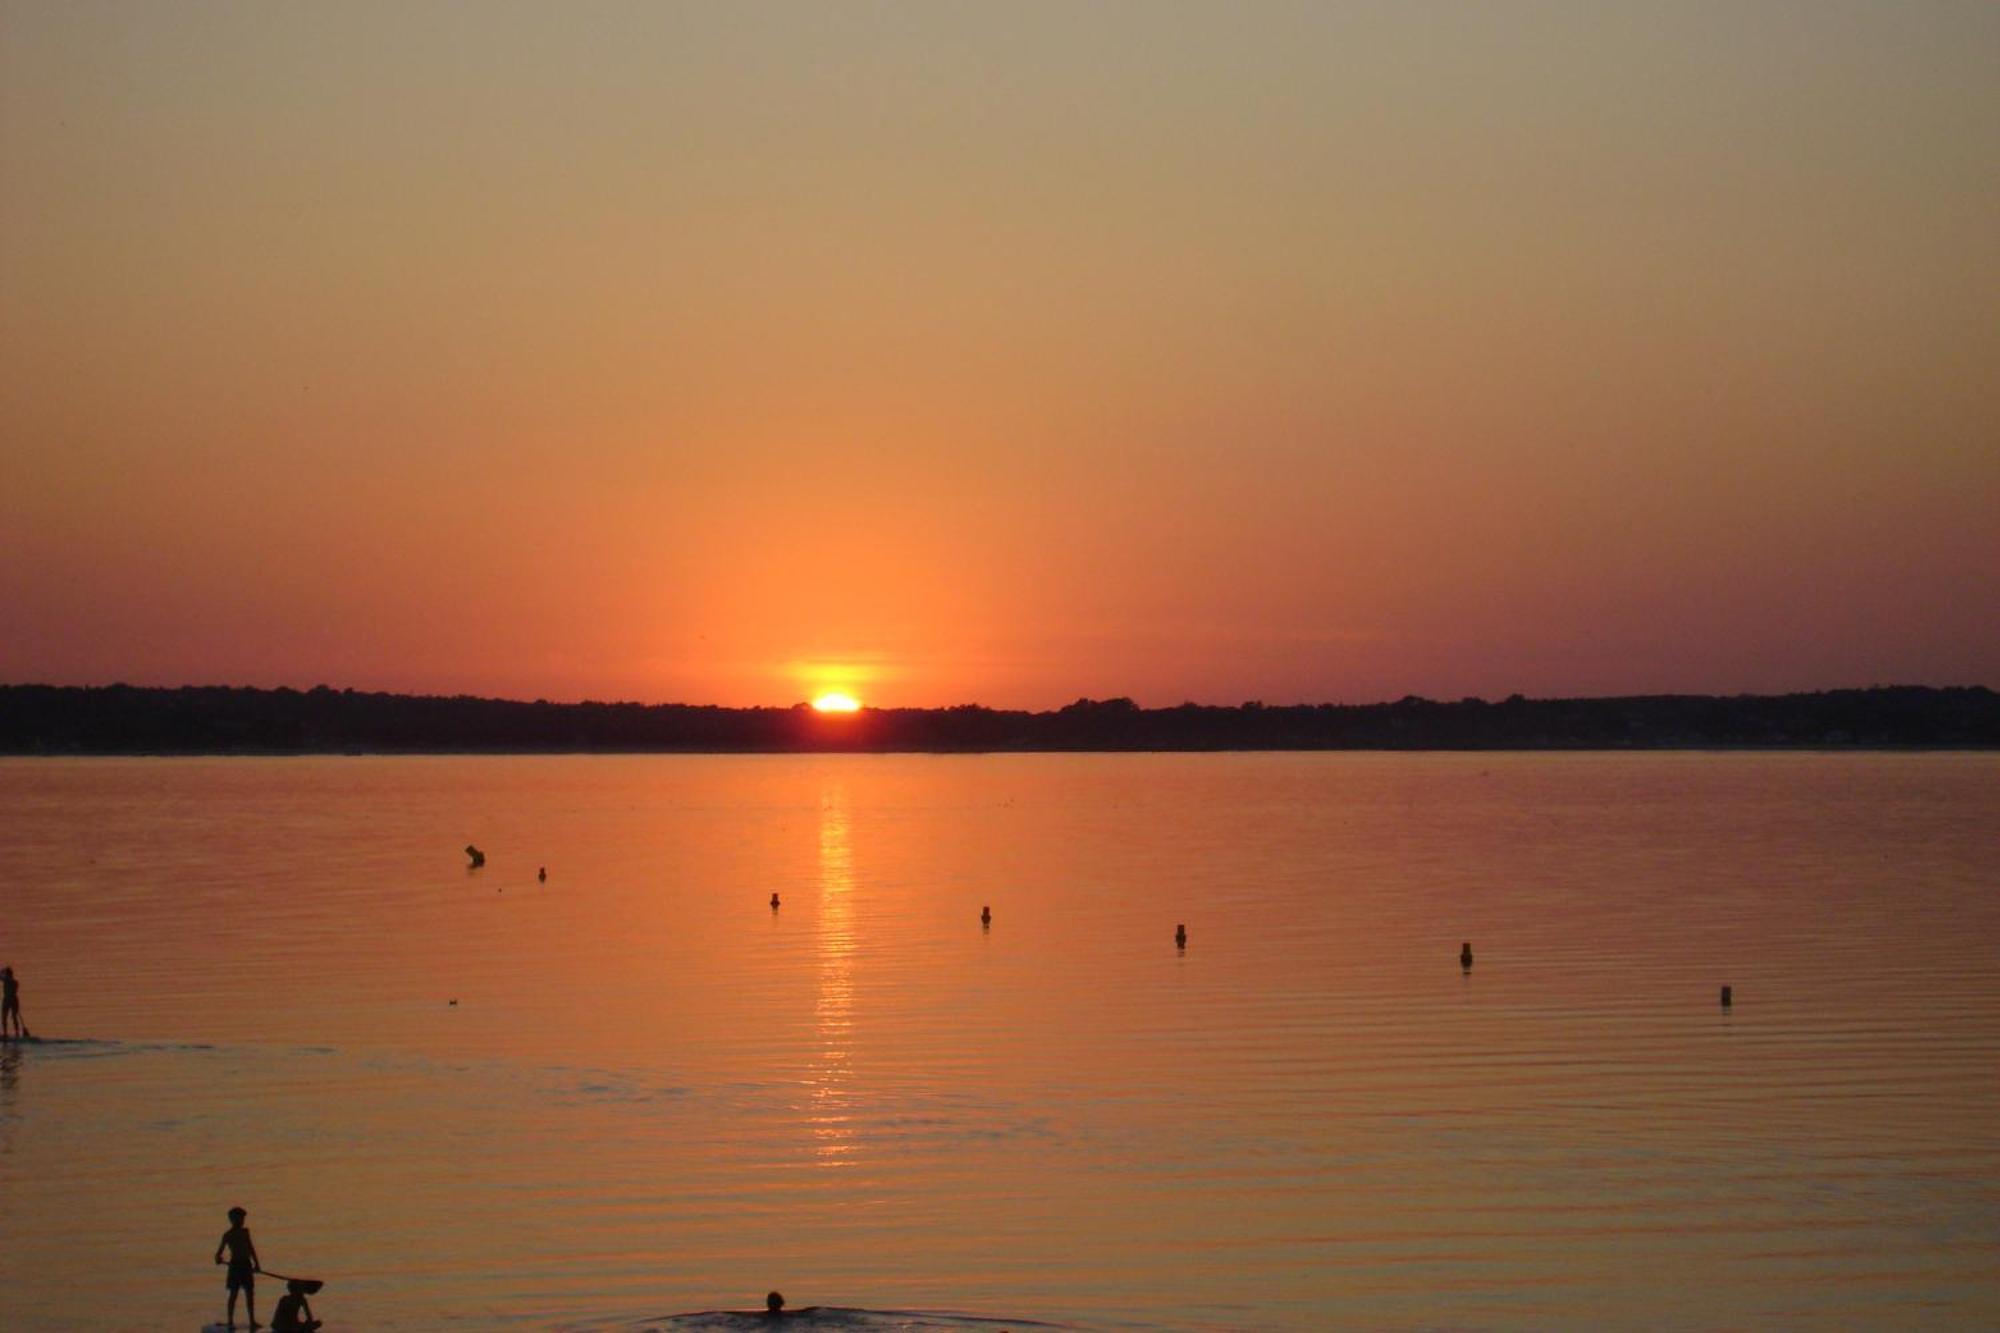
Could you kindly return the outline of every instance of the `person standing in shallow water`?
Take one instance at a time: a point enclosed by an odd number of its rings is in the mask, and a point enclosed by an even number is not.
[[[228,1328],[235,1328],[234,1313],[239,1288],[243,1293],[249,1326],[253,1330],[260,1327],[255,1318],[254,1299],[254,1275],[261,1267],[245,1223],[247,1211],[239,1206],[229,1210],[230,1229],[222,1236],[215,1254],[215,1263],[223,1264],[227,1253],[228,1272],[226,1279],[228,1294],[226,1321]]]
[[[11,966],[0,967],[0,1037],[12,1036],[24,1038],[28,1035],[22,1020],[19,998],[19,983]]]

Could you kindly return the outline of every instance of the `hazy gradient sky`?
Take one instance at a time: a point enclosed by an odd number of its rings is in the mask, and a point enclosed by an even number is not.
[[[1088,693],[1173,702],[1809,688],[1891,681],[2000,684],[2000,5],[1883,3],[1215,5],[24,4],[0,2],[0,681],[279,684],[779,704],[840,684],[877,703],[1051,705]]]

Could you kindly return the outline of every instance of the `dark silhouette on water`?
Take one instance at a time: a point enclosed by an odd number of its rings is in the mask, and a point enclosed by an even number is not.
[[[780,897],[777,892],[773,892],[770,898],[769,903],[770,908],[774,911],[778,910],[780,906]]]
[[[990,926],[991,918],[991,913],[990,906],[982,906],[981,919],[982,926]]]
[[[1470,942],[1466,941],[1462,945],[1461,953],[1459,959],[1462,969],[1469,970],[1473,967],[1474,957]]]
[[[1720,1006],[1726,1009],[1733,1007],[1733,988],[1729,985],[1723,985],[1720,990]]]
[[[468,844],[464,850],[469,860],[469,868],[475,869],[482,867],[485,863],[486,858],[484,853],[474,845]]]
[[[270,1333],[315,1333],[322,1325],[322,1321],[315,1317],[306,1298],[320,1288],[320,1282],[290,1278],[287,1282],[287,1295],[280,1299],[274,1312]]]
[[[546,866],[538,868],[538,882],[546,882],[547,876]]]
[[[0,968],[0,1040],[9,1036],[25,1040],[30,1035],[23,1022],[19,998],[20,988],[18,979],[10,965]]]
[[[1175,937],[1175,942],[1178,948],[1184,950],[1187,942],[1187,931],[1184,923],[1177,925]]]
[[[810,1306],[792,1310],[785,1309],[785,1298],[780,1292],[773,1290],[765,1297],[766,1309],[752,1317],[760,1317],[764,1319],[779,1319],[796,1316],[812,1316],[820,1310],[820,1306]]]
[[[243,1294],[250,1329],[258,1328],[254,1305],[254,1275],[261,1267],[249,1231],[244,1224],[248,1212],[240,1206],[229,1209],[230,1229],[223,1234],[215,1253],[214,1262],[219,1265],[227,1263],[226,1285],[228,1293],[226,1324],[233,1329],[236,1302],[239,1289]]]

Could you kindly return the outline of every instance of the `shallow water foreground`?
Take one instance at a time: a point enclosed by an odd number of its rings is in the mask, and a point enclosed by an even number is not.
[[[327,1280],[314,1305],[335,1329],[716,1327],[774,1287],[850,1326],[1213,1328],[1865,1325],[1990,1326],[2000,1321],[2000,755],[1667,754],[412,758],[0,761],[0,958],[21,972],[26,1021],[49,1043],[0,1048],[0,1327],[195,1327],[222,1314],[223,1272],[208,1261],[237,1202],[270,1268]]]

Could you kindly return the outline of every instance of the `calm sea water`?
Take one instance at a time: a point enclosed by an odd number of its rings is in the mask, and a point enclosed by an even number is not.
[[[0,958],[21,973],[26,1021],[49,1041],[0,1053],[0,1326],[195,1329],[223,1309],[214,1243],[240,1202],[268,1266],[327,1280],[317,1304],[337,1329],[673,1327],[782,1289],[793,1303],[846,1307],[845,1325],[1103,1328],[1992,1326],[2000,1322],[2000,755],[1652,755],[337,758],[0,762]]]

